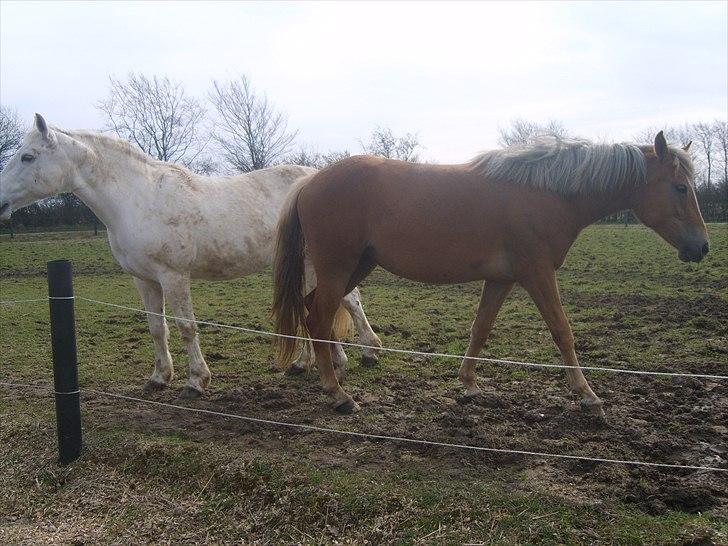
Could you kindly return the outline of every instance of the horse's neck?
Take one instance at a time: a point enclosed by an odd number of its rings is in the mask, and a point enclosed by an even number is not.
[[[621,190],[610,194],[581,195],[574,198],[575,206],[576,221],[581,230],[605,217],[620,211],[630,208],[630,198],[631,190]]]
[[[149,174],[150,164],[122,149],[114,148],[113,143],[95,142],[83,142],[93,151],[93,155],[79,167],[80,179],[73,189],[73,193],[77,195],[110,230],[119,225],[123,217],[128,215],[129,208],[149,186],[146,180]]]

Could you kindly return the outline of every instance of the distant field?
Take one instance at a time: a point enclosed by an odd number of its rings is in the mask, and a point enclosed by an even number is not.
[[[56,465],[53,399],[36,391],[0,388],[0,543],[78,542],[194,542],[428,544],[693,544],[728,543],[728,478],[721,474],[482,453],[353,439],[316,432],[282,429],[87,395],[82,397],[86,449],[81,459],[65,469]],[[606,428],[580,413],[561,372],[494,365],[478,366],[483,398],[465,404],[457,378],[458,360],[383,353],[378,368],[358,367],[359,352],[351,349],[347,388],[362,406],[360,414],[343,417],[331,412],[315,372],[292,380],[274,368],[270,338],[202,327],[201,344],[214,378],[208,397],[187,403],[175,398],[186,377],[186,358],[174,327],[171,338],[177,373],[173,389],[147,397],[155,400],[263,418],[463,444],[728,468],[728,382],[587,373],[591,385],[604,401],[610,424]],[[580,362],[587,365],[728,375],[728,231],[725,224],[710,225],[711,252],[701,264],[685,264],[652,232],[640,226],[595,226],[583,232],[559,274],[564,305],[573,325]],[[478,283],[438,288],[404,281],[378,269],[361,287],[366,312],[385,346],[463,354],[480,290]],[[34,298],[46,295],[45,263],[64,257],[74,262],[76,294],[138,308],[142,305],[130,279],[115,263],[105,238],[87,233],[0,235],[0,300]],[[78,301],[76,306],[81,386],[138,396],[153,367],[153,351],[144,315]],[[50,384],[50,347],[47,303],[0,305],[0,381]],[[224,283],[194,283],[195,313],[199,319],[270,330],[270,273]],[[542,320],[523,290],[516,289],[504,306],[484,356],[557,363],[559,357]]]

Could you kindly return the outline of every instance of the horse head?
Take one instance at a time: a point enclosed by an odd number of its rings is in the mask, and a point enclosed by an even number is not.
[[[7,221],[13,211],[44,198],[73,190],[78,176],[78,167],[87,150],[82,144],[61,132],[50,128],[40,113],[35,115],[34,127],[25,135],[21,146],[9,161],[0,175],[0,221]]]
[[[688,152],[690,143],[681,149],[669,147],[661,130],[655,138],[654,147],[644,148],[647,169],[645,183],[636,191],[632,208],[639,219],[677,249],[679,258],[685,262],[691,261],[698,262],[708,253],[709,247],[707,231],[698,205],[694,187],[694,168]]]

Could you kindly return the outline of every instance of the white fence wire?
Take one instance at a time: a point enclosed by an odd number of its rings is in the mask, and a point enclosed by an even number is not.
[[[280,427],[284,427],[317,432],[342,435],[370,440],[383,440],[404,443],[493,453],[519,455],[593,462],[664,468],[728,473],[728,469],[707,466],[675,464],[623,459],[615,459],[514,449],[470,445],[395,436],[352,431],[299,423],[294,423],[240,415],[156,401],[115,393],[111,393],[94,389],[82,389],[82,392],[144,404],[158,406],[196,413]],[[46,386],[29,384],[20,384],[4,382],[0,382],[0,387],[32,388],[59,395],[77,393],[55,393]]]
[[[83,392],[144,404],[159,406],[184,411],[246,421],[261,424],[355,437],[373,440],[384,440],[396,442],[475,451],[605,463],[663,468],[728,473],[728,469],[708,466],[675,464],[623,459],[613,459],[576,455],[470,445],[353,431],[259,418],[161,402],[93,389],[83,389]],[[331,341],[299,336],[290,336],[262,330],[166,315],[128,306],[106,302],[80,296],[58,298],[48,297],[43,298],[0,301],[0,305],[10,305],[46,301],[50,299],[74,299],[143,314],[150,314],[173,320],[191,322],[224,329],[229,329],[257,335],[275,336],[296,339],[304,341],[317,341],[325,343],[339,343],[346,346],[361,348],[367,348],[402,354],[412,354],[424,356],[463,359],[462,355],[370,346],[356,343]],[[676,372],[665,372],[589,366],[581,366],[586,370],[646,375],[651,376],[686,377],[703,379],[726,380],[728,376],[708,374],[700,374]],[[472,357],[476,360],[512,365],[549,368],[571,368],[562,364],[548,364],[482,357]],[[0,382],[0,387],[38,389],[57,395],[77,394],[55,392],[47,386],[7,382]]]
[[[66,298],[48,298],[21,300],[10,300],[0,301],[2,305],[43,301],[50,299],[74,299],[100,305],[122,309],[137,313],[157,316],[176,321],[189,322],[207,326],[238,331],[251,334],[333,344],[339,344],[343,346],[381,351],[400,354],[408,354],[427,357],[440,357],[460,360],[464,358],[462,354],[455,354],[419,351],[415,350],[373,346],[357,343],[313,338],[301,336],[287,335],[256,329],[170,315],[124,305],[106,302],[81,296],[75,296]],[[579,365],[581,369],[594,371],[640,375],[720,380],[728,380],[728,375],[707,374],[684,372],[672,372]],[[536,363],[507,359],[473,356],[468,359],[479,361],[516,366],[564,369],[574,367],[566,364],[542,363]]]

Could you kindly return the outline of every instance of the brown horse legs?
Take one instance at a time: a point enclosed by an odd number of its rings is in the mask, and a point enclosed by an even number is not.
[[[477,385],[475,367],[477,361],[472,358],[478,356],[488,338],[498,313],[505,299],[511,291],[513,283],[506,283],[486,282],[484,284],[476,317],[472,325],[470,342],[466,354],[459,371],[459,377],[466,388],[466,396],[475,396],[481,392]]]
[[[561,305],[557,281],[554,272],[552,271],[522,283],[534,301],[543,317],[561,354],[564,364],[574,367],[566,369],[567,378],[572,391],[580,395],[582,409],[592,414],[604,417],[602,402],[590,387],[583,374],[578,362],[574,347],[574,337],[570,325]]]
[[[332,329],[334,316],[340,304],[343,294],[343,290],[335,290],[329,283],[323,284],[320,281],[314,293],[307,319],[307,326],[312,339],[332,339]],[[323,390],[334,398],[334,409],[341,413],[351,413],[359,409],[358,405],[349,394],[342,389],[335,373],[332,361],[331,343],[313,342],[316,362],[322,383]]]

